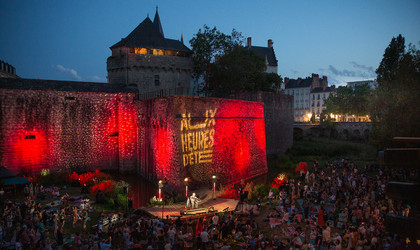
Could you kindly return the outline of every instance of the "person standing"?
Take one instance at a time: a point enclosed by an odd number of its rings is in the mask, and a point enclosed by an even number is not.
[[[324,227],[324,211],[322,206],[321,206],[318,212],[318,218],[317,222],[318,226],[322,227],[323,225]]]
[[[271,188],[270,188],[268,196],[269,200],[269,205],[272,206],[272,200],[274,196],[274,194]]]

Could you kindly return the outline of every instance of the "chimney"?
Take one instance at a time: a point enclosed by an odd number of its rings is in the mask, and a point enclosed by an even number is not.
[[[297,81],[298,85],[299,84],[302,82],[302,78],[300,76]]]
[[[250,48],[251,48],[252,44],[251,46],[251,42],[252,38],[250,37],[248,37],[247,40],[247,47]]]
[[[284,84],[287,84],[289,82],[289,78],[287,77],[285,77],[284,80]]]
[[[316,88],[321,87],[323,86],[320,86],[319,75],[317,74],[312,73],[312,89]]]
[[[270,38],[268,41],[268,46],[266,47],[271,48],[272,48],[273,44],[273,42]]]

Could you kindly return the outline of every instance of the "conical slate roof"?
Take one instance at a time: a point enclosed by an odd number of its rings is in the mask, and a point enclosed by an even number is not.
[[[135,28],[128,36],[112,46],[111,49],[117,47],[121,46],[132,47],[151,48],[158,49],[169,49],[178,51],[191,52],[184,44],[179,41],[171,39],[166,39],[163,34],[163,30],[162,29],[158,13],[157,11],[153,23],[149,17],[148,17]]]
[[[163,37],[164,35],[163,30],[161,25],[160,18],[158,13],[158,9],[156,6],[156,11],[155,16],[153,22],[159,31],[162,35]]]

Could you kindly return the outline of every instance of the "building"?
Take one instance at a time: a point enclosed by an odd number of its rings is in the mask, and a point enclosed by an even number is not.
[[[328,97],[331,92],[335,90],[335,86],[328,87],[328,81],[327,76],[324,76],[320,79],[318,74],[312,74],[312,76],[304,79],[300,78],[296,79],[290,79],[286,77],[284,80],[285,86],[285,92],[286,94],[294,96],[294,122],[307,122],[311,121],[312,116],[319,119],[319,116],[323,109],[325,109],[325,101]]]
[[[310,92],[311,114],[313,116],[315,116],[315,121],[319,121],[321,112],[326,108],[325,102],[328,98],[331,93],[335,91],[335,87],[334,85],[330,87],[324,86],[315,88]]]
[[[182,41],[165,38],[157,8],[153,23],[149,17],[148,17],[141,22],[129,35],[110,47],[112,54],[107,60],[108,82],[112,84],[122,84],[134,86],[138,88],[140,94],[139,98],[142,99],[152,98],[157,96],[184,95],[190,94],[190,86],[193,63],[191,57],[192,53],[190,49],[185,46]]]
[[[355,88],[354,87],[356,86],[365,85],[365,84],[369,86],[372,89],[376,89],[378,85],[379,84],[375,81],[377,80],[365,80],[361,81],[357,81],[347,82],[347,87]]]
[[[16,69],[11,65],[5,62],[0,60],[0,78],[19,78],[16,74]]]
[[[249,37],[247,39],[247,43],[246,47],[256,52],[257,54],[265,59],[267,68],[266,69],[266,73],[273,73],[278,74],[278,61],[277,61],[273,46],[273,42],[270,38],[267,42],[267,47],[253,46],[252,45],[252,39],[253,38]]]

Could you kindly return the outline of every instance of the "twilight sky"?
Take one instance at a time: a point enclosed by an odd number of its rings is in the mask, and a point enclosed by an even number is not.
[[[106,60],[111,54],[109,47],[128,35],[133,29],[149,15],[152,21],[158,4],[163,30],[166,38],[177,39],[183,34],[185,44],[189,47],[189,41],[205,23],[211,27],[215,26],[224,33],[230,33],[233,28],[241,32],[246,37],[252,37],[252,44],[256,46],[267,46],[267,40],[272,38],[278,62],[278,73],[283,77],[296,78],[310,76],[311,72],[328,76],[329,84],[343,84],[347,81],[354,80],[372,79],[376,77],[375,71],[392,37],[402,34],[406,39],[406,44],[411,43],[419,46],[420,36],[420,0],[350,0],[346,1],[328,0],[215,0],[211,1],[189,0],[176,1],[170,0],[143,1],[137,0],[113,1],[109,0],[0,0],[0,59],[13,65],[19,77],[61,80],[72,80],[106,82]]]

